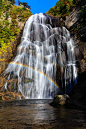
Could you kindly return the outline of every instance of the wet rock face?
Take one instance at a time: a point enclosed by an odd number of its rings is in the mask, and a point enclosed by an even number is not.
[[[44,14],[47,18],[47,24],[50,24],[54,29],[54,27],[58,27],[65,26],[65,24],[64,20],[60,17],[57,18],[55,17],[50,16],[46,14]],[[51,20],[50,21],[50,19],[51,19]]]
[[[73,9],[71,13],[67,16],[66,15],[66,20],[64,21],[65,23],[66,29],[67,27],[70,31],[71,35],[75,41],[76,42],[76,46],[78,47],[74,48],[75,49],[75,53],[77,60],[78,73],[81,74],[85,71],[86,71],[86,52],[85,54],[86,48],[86,25],[84,24],[83,23],[83,19],[85,18],[81,17],[80,11],[82,8],[86,3],[86,1],[84,0],[82,1],[78,1],[78,3]],[[80,26],[80,30],[79,28]]]
[[[76,39],[75,41],[76,45],[75,49],[74,47],[76,60],[77,62],[78,74],[81,74],[86,71],[86,44],[85,46],[86,42],[82,42],[79,38],[78,40]]]
[[[79,55],[83,55],[82,56],[79,61],[80,65],[80,67],[79,72],[82,73],[86,71],[86,44],[85,46],[86,42],[82,43],[83,42],[80,42],[81,46],[79,46],[80,51],[81,49],[81,54]]]
[[[66,15],[66,20],[63,22],[65,22],[65,26],[68,28],[70,28],[76,26],[77,22],[80,21],[80,10],[82,9],[82,5],[83,7],[86,3],[86,1],[84,0],[83,1],[81,0],[79,2],[78,0],[78,5],[75,6],[72,11],[67,17]]]

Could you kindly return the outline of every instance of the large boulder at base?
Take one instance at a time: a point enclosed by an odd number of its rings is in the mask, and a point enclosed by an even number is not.
[[[53,101],[50,105],[57,107],[59,105],[65,105],[68,100],[69,102],[70,97],[66,94],[62,95],[57,95],[55,96]]]

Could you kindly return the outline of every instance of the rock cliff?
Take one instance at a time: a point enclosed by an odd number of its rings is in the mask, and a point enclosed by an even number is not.
[[[61,19],[64,19],[64,24],[65,24],[64,26],[70,31],[71,35],[75,42],[76,43],[75,52],[77,56],[77,60],[78,74],[79,75],[78,78],[78,82],[71,92],[70,91],[69,97],[70,95],[70,99],[76,106],[78,105],[79,107],[81,103],[82,106],[83,104],[86,105],[85,102],[86,104],[86,14],[85,16],[86,12],[85,12],[86,10],[86,0],[78,0],[73,2],[75,2],[75,5],[70,12],[69,15],[67,15]],[[50,16],[52,14],[55,14],[52,16],[55,16],[56,15],[55,10],[56,12],[55,6],[56,8],[56,5],[49,11],[53,10],[55,11],[49,12],[48,11],[48,15],[50,12]],[[60,20],[62,15],[57,15],[57,17],[59,16],[60,18]]]

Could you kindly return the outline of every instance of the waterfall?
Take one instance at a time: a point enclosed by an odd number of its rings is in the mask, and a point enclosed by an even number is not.
[[[10,63],[5,71],[5,74],[9,73],[8,80],[11,79],[10,75],[17,76],[18,80],[18,92],[22,92],[20,93],[27,98],[35,98],[40,99],[47,98],[51,98],[53,97],[60,92],[59,87],[56,83],[58,83],[60,77],[62,84],[63,87],[65,84],[65,93],[71,91],[72,87],[72,81],[75,85],[77,76],[76,60],[74,52],[74,49],[75,45],[72,39],[71,39],[69,31],[64,27],[52,27],[52,18],[45,14],[39,13],[41,14],[36,14],[31,16],[27,21],[24,28],[23,32],[23,36],[21,38],[21,42],[19,46],[18,47],[17,54],[14,60]],[[5,86],[7,90],[7,82]],[[58,70],[58,69],[60,69],[60,75]],[[67,91],[68,87],[70,89]]]

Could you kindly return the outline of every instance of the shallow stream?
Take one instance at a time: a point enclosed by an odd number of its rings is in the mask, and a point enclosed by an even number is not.
[[[0,129],[86,129],[86,112],[81,110],[69,109],[67,109],[64,107],[55,108],[49,105],[50,101],[51,102],[53,101],[51,99],[45,100],[34,100],[30,99],[32,100],[24,100],[8,101],[0,102]]]

